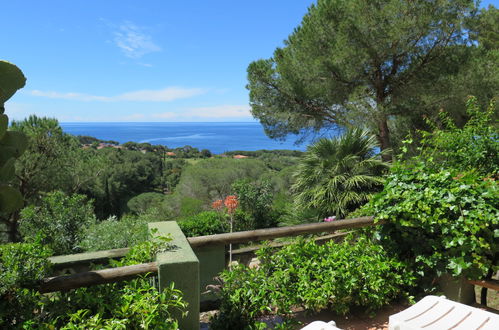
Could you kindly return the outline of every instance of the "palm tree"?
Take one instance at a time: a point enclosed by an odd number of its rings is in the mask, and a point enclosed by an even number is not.
[[[295,182],[292,187],[295,197],[295,204],[298,208],[307,209],[315,209],[320,217],[334,215],[340,218],[367,202],[371,195],[381,189],[384,181],[382,176],[389,165],[381,160],[380,154],[376,154],[377,146],[376,138],[363,129],[351,129],[346,131],[344,135],[334,138],[322,138],[308,148],[304,157],[294,174]]]

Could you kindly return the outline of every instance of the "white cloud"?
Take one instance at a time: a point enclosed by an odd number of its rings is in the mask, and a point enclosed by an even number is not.
[[[29,116],[32,111],[32,105],[20,103],[9,101],[5,104],[5,114],[9,116],[10,119],[17,120],[21,120],[28,116]]]
[[[161,47],[154,43],[151,36],[147,34],[143,31],[144,29],[128,21],[127,21],[116,28],[118,29],[114,31],[114,42],[116,46],[120,48],[125,55],[130,58],[137,59],[149,53],[161,51]]]
[[[168,87],[160,90],[143,90],[133,91],[113,96],[101,96],[72,92],[64,93],[52,91],[47,91],[33,90],[29,92],[33,96],[43,97],[55,99],[61,99],[79,101],[94,101],[107,102],[130,101],[155,102],[166,102],[178,99],[187,98],[203,94],[207,92],[207,89],[197,88]]]
[[[187,98],[205,93],[207,91],[205,89],[195,88],[190,89],[175,87],[170,87],[160,90],[142,90],[130,92],[119,95],[115,97],[117,100],[130,101],[149,101],[164,102],[171,101],[177,99],[183,98]]]
[[[72,100],[83,101],[108,101],[111,99],[108,97],[91,95],[82,93],[75,93],[73,92],[63,93],[52,91],[47,91],[33,90],[29,92],[32,96],[47,97],[45,98],[60,99]]]

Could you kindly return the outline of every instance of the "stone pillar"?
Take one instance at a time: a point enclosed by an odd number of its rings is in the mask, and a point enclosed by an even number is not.
[[[457,302],[470,305],[476,302],[474,287],[474,285],[470,284],[464,276],[454,277],[446,273],[439,278],[438,283],[446,298]]]
[[[208,285],[214,285],[221,284],[214,280],[225,268],[226,263],[225,260],[225,245],[218,245],[214,246],[209,246],[193,249],[200,263],[200,292],[202,293],[200,298],[202,302],[207,301],[213,301],[218,298],[213,293],[205,293]]]
[[[173,240],[170,242],[174,247],[173,249],[157,255],[156,260],[158,264],[158,269],[159,289],[162,290],[170,285],[173,281],[176,288],[183,292],[183,298],[188,304],[187,310],[188,315],[182,319],[180,313],[173,314],[179,321],[179,327],[183,330],[199,330],[200,282],[200,272],[199,261],[190,246],[185,236],[175,221],[169,221],[167,222],[148,223],[149,231],[152,229],[157,229],[157,235],[165,236],[170,234]]]

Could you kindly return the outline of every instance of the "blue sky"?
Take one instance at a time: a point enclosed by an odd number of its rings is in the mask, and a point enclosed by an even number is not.
[[[17,93],[6,105],[6,112],[12,119],[22,119],[31,114],[54,117],[63,122],[158,121],[252,121],[248,104],[248,92],[245,88],[247,66],[253,60],[270,57],[299,23],[313,0],[253,0],[249,1],[201,0],[146,0],[142,1],[116,0],[31,0],[2,1],[2,18],[0,22],[0,58],[16,64],[22,69],[28,79],[25,88]],[[496,1],[483,1],[482,5],[498,5]]]

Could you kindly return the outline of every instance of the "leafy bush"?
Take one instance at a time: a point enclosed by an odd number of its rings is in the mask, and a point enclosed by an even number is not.
[[[6,328],[14,322],[18,323],[31,318],[39,294],[34,291],[28,289],[36,286],[40,280],[49,274],[51,267],[47,257],[51,255],[51,251],[46,247],[42,246],[38,241],[34,243],[15,243],[0,245],[0,328]]]
[[[349,129],[341,136],[334,138],[323,138],[308,147],[306,154],[301,160],[294,175],[295,181],[292,188],[295,194],[295,204],[298,209],[313,209],[317,210],[321,218],[333,215],[341,218],[358,207],[366,203],[373,194],[381,190],[383,186],[383,177],[389,165],[383,161],[377,152],[377,145],[376,138],[367,131],[359,129]]]
[[[365,214],[374,215],[381,220],[388,220],[389,223],[377,228],[379,238],[383,244],[411,266],[417,273],[421,282],[420,287],[430,286],[433,279],[445,272],[476,279],[485,276],[488,270],[498,270],[498,245],[499,234],[498,185],[496,180],[498,174],[499,136],[492,120],[492,106],[486,111],[481,111],[477,108],[475,98],[470,98],[467,103],[470,120],[463,128],[458,128],[444,112],[440,114],[442,128],[438,128],[435,123],[433,132],[420,132],[423,137],[419,148],[420,154],[392,167],[391,173],[387,179],[383,191],[376,195],[364,209]]]
[[[127,206],[130,212],[137,215],[145,213],[150,209],[159,206],[164,199],[165,195],[160,193],[152,192],[147,192],[138,195],[132,198],[127,202]]]
[[[246,230],[272,227],[277,225],[279,215],[280,214],[273,209],[273,192],[269,181],[257,182],[252,182],[247,179],[235,181],[232,187],[236,194],[242,210],[251,215],[252,219],[252,223],[248,224]]]
[[[80,241],[79,245],[83,251],[95,251],[129,247],[137,244],[146,241],[148,237],[147,223],[156,221],[146,215],[137,216],[125,215],[119,220],[115,217],[111,217],[99,223],[93,224],[84,230],[82,235],[83,239]]]
[[[223,283],[220,295],[222,299],[219,315],[214,318],[212,325],[214,329],[240,329],[257,324],[257,320],[265,314],[274,313],[286,316],[290,314],[292,307],[301,306],[309,311],[316,312],[328,308],[336,312],[346,314],[353,306],[363,306],[369,311],[375,310],[388,303],[393,299],[402,295],[404,286],[411,284],[413,276],[407,272],[401,263],[387,256],[382,247],[371,243],[365,236],[354,242],[346,242],[339,244],[330,242],[319,246],[312,241],[303,240],[274,252],[270,246],[260,250],[257,255],[261,263],[259,268],[249,268],[241,265],[234,267],[232,271],[224,271],[221,276]]]
[[[94,328],[105,329],[165,329],[174,330],[178,329],[178,322],[171,315],[172,309],[182,309],[186,306],[181,297],[181,292],[177,290],[172,286],[159,293],[156,288],[136,280],[115,292],[116,288],[111,288],[111,290],[105,290],[106,294],[111,294],[114,299],[107,303],[112,306],[107,306],[96,313],[91,309],[80,309],[74,313],[68,314],[69,320],[66,324],[61,326],[61,329],[90,329]],[[102,289],[98,298],[103,299]],[[91,295],[91,292],[87,292],[86,295]]]
[[[4,246],[0,251],[2,275],[0,277],[0,286],[2,290],[0,296],[0,328],[22,328],[27,329],[38,328],[83,329],[89,328],[178,329],[178,323],[171,313],[175,310],[184,311],[186,304],[182,299],[182,293],[171,286],[159,293],[149,278],[140,278],[125,282],[114,283],[43,295],[34,290],[24,288],[47,276],[48,264],[46,257],[50,254],[38,244],[12,244]],[[167,238],[158,238],[158,241],[146,241],[132,248],[125,258],[119,261],[112,261],[110,265],[117,267],[152,261],[155,254],[171,247]]]
[[[368,213],[375,214],[377,219],[390,221],[378,229],[381,241],[404,260],[408,261],[421,276],[429,280],[443,272],[450,272],[454,275],[464,275],[471,278],[479,278],[485,275],[490,268],[494,267],[494,256],[497,251],[497,241],[499,233],[499,211],[497,207],[498,185],[494,180],[484,180],[475,174],[444,170],[433,172],[422,164],[411,166],[396,166],[388,178],[384,190],[373,198]]]
[[[494,122],[495,103],[492,100],[486,110],[481,110],[475,97],[470,97],[467,101],[467,114],[470,118],[466,124],[461,128],[456,125],[448,114],[442,111],[439,113],[440,125],[427,120],[427,124],[434,129],[432,132],[420,131],[422,138],[420,150],[421,154],[413,159],[414,162],[424,161],[427,167],[435,169],[445,168],[460,171],[473,171],[484,177],[489,176],[493,176],[497,177],[499,173],[499,132],[497,129],[497,122]]]
[[[42,198],[40,206],[31,205],[25,208],[21,212],[20,231],[26,242],[32,242],[38,239],[37,237],[41,235],[42,243],[47,246],[57,255],[75,253],[82,251],[77,243],[81,240],[83,229],[96,222],[91,202],[88,202],[85,196],[76,194],[69,196],[60,191],[55,191],[47,194]]]
[[[200,236],[217,234],[226,232],[228,229],[228,223],[226,219],[224,214],[221,214],[215,211],[205,211],[193,216],[178,221],[178,224],[184,233],[186,237]]]

